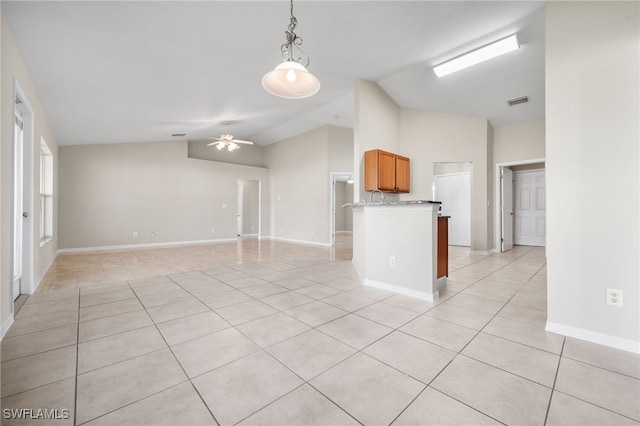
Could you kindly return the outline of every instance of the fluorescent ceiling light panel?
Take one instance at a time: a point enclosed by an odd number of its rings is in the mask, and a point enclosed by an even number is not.
[[[519,48],[517,34],[512,35],[457,57],[434,67],[434,72],[439,78],[449,74],[496,57]]]

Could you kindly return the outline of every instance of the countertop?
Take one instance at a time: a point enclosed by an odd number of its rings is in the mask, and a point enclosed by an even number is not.
[[[406,201],[390,201],[368,202],[364,202],[348,203],[343,205],[342,207],[351,206],[355,207],[374,206],[395,206],[408,205],[431,204],[441,204],[441,201],[423,200],[410,200]]]

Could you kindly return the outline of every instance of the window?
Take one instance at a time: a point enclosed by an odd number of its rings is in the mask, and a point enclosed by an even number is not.
[[[40,229],[40,246],[44,245],[53,238],[53,155],[45,140],[41,137],[40,156],[40,198],[41,206]]]

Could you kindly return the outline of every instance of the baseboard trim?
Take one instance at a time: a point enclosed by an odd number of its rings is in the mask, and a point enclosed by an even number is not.
[[[34,288],[31,289],[31,294],[35,293],[35,292],[40,285],[51,267],[56,259],[57,255],[57,253],[50,261],[49,263],[44,270],[43,274],[40,277],[37,282],[37,283]]]
[[[490,250],[482,250],[478,251],[470,250],[470,254],[475,255],[488,255],[492,253],[492,251]]]
[[[2,340],[14,322],[14,317],[13,313],[10,313],[8,317],[2,324],[0,339],[0,341]]]
[[[432,294],[390,284],[369,279],[365,278],[363,283],[364,285],[389,291],[423,300],[431,302],[436,302],[439,298],[439,294],[440,293],[436,292]]]
[[[361,269],[358,263],[352,257],[352,264],[360,281],[360,282],[364,283],[364,279],[365,279],[361,271]]]
[[[261,237],[261,239],[266,239],[284,242],[299,244],[315,246],[324,247],[331,247],[331,244],[327,243],[314,242],[310,241],[293,239],[279,237],[275,237],[272,236],[268,237]]]
[[[198,240],[194,241],[169,242],[157,243],[136,244],[118,245],[106,246],[88,247],[76,248],[58,249],[57,254],[73,253],[78,253],[100,251],[125,250],[133,249],[152,248],[173,247],[177,246],[200,245],[220,243],[236,242],[238,238],[230,238],[228,239]]]
[[[547,321],[545,329],[547,331],[582,340],[634,353],[640,354],[640,342],[621,338],[605,334],[579,328],[555,323]]]

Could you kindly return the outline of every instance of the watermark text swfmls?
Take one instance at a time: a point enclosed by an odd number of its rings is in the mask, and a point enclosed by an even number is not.
[[[4,419],[26,419],[35,420],[39,419],[48,420],[53,420],[70,419],[70,413],[69,409],[43,409],[21,408],[10,409],[9,407],[2,410]]]

